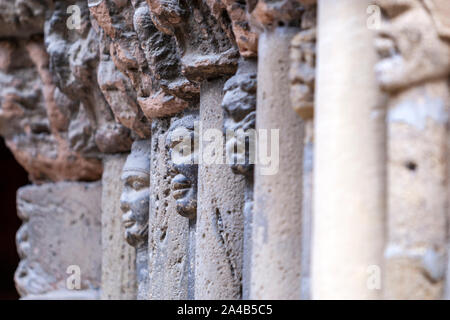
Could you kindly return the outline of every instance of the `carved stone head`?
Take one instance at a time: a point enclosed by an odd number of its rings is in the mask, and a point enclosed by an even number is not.
[[[254,138],[252,130],[255,130],[256,114],[256,98],[257,86],[256,65],[252,68],[250,62],[248,66],[244,66],[241,62],[237,74],[231,78],[225,83],[224,90],[225,94],[222,103],[225,114],[224,128],[228,136],[227,131],[234,133],[227,140],[226,145],[227,155],[231,164],[231,168],[234,173],[247,175],[251,174],[254,166],[250,160],[250,139]]]
[[[161,32],[172,35],[176,38],[177,48],[181,63],[182,73],[190,80],[194,82],[200,82],[206,79],[224,75],[235,74],[239,53],[232,35],[230,19],[226,9],[220,1],[205,1],[147,0],[151,13],[151,17],[154,24]]]
[[[150,169],[150,140],[140,140],[133,143],[131,152],[127,159],[122,172],[123,190],[120,201],[123,214],[122,219],[125,229],[125,236],[128,243],[134,247],[138,247],[146,243],[148,236],[149,199]]]
[[[396,91],[427,80],[444,77],[450,73],[450,50],[449,41],[440,35],[436,27],[435,21],[429,11],[429,4],[435,2],[440,3],[441,0],[424,1],[420,0],[376,0],[377,5],[381,8],[382,18],[375,45],[381,59],[375,68],[378,79],[383,89],[391,91]]]
[[[182,216],[191,219],[196,218],[197,202],[197,189],[198,167],[198,150],[196,150],[194,141],[198,139],[194,128],[194,124],[197,119],[196,114],[188,114],[180,119],[176,120],[171,124],[166,140],[166,146],[169,151],[169,165],[172,178],[171,186],[172,194],[176,202],[176,210]]]

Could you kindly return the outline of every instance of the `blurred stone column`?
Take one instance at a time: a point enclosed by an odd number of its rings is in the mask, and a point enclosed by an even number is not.
[[[171,170],[169,149],[166,141],[171,122],[171,118],[157,118],[152,120],[152,127],[150,171],[150,198],[148,264],[149,262],[149,300],[180,300],[193,299],[193,280],[191,266],[193,258],[192,246],[191,242],[196,239],[191,229],[195,230],[195,220],[191,221],[177,213],[176,201],[173,197],[171,189]]]
[[[301,31],[292,39],[290,53],[290,68],[289,72],[290,86],[290,94],[292,107],[303,120],[305,129],[304,138],[303,163],[303,185],[302,226],[301,291],[301,299],[310,299],[311,261],[313,197],[313,171],[314,149],[314,94],[316,70],[316,41],[317,7],[314,0],[310,2],[302,16],[301,23]]]
[[[197,225],[195,282],[195,299],[240,299],[242,294],[242,276],[244,217],[243,210],[245,181],[243,177],[233,173],[229,164],[225,163],[223,127],[224,116],[222,106],[224,78],[217,79],[203,82],[201,88],[200,104],[201,138],[202,160],[199,165],[198,180],[198,202]],[[215,155],[208,153],[212,146],[217,146]],[[216,131],[207,131],[212,128]]]
[[[255,168],[253,235],[251,285],[250,299],[300,299],[300,289],[302,225],[301,226],[302,189],[303,123],[292,108],[290,103],[288,74],[289,64],[289,45],[293,36],[298,32],[298,28],[279,28],[261,34],[259,40],[258,81],[256,128],[258,132],[258,150],[261,149],[261,129],[270,137],[272,130],[279,130],[279,141],[271,141],[274,137],[268,139],[268,152],[279,165],[274,168],[274,172],[262,172],[268,167],[260,163],[259,156]],[[278,143],[279,153],[270,147]]]
[[[447,147],[448,104],[449,99],[447,83],[443,81],[414,88],[391,98],[389,105],[388,122],[389,153],[388,170],[388,245],[385,252],[386,262],[386,283],[385,298],[390,299],[441,299],[443,295],[446,266],[447,208]]]
[[[379,25],[375,46],[381,58],[375,68],[380,87],[390,95],[387,117],[388,135],[388,216],[387,224],[388,234],[385,255],[385,284],[384,297],[388,299],[439,299],[443,297],[445,281],[448,222],[448,202],[447,153],[449,97],[448,76],[450,72],[450,28],[448,21],[450,10],[449,2],[445,0],[411,1],[400,12],[395,2],[383,0],[375,1],[384,15]]]
[[[127,157],[126,153],[120,155],[106,156],[103,162],[104,166],[102,181],[102,285],[101,298],[105,300],[135,300],[137,295],[136,254],[135,249],[126,242],[124,235],[124,229],[122,225],[122,212],[120,206],[120,200],[123,184],[121,181],[122,169]]]
[[[385,191],[385,132],[383,103],[377,85],[373,69],[376,59],[373,43],[372,31],[368,29],[366,11],[370,0],[319,0],[318,5],[318,52],[316,90],[315,131],[313,243],[312,260],[312,299],[378,299],[380,295],[379,287],[384,235]]]
[[[250,299],[299,299],[301,295],[300,288],[301,279],[302,201],[303,122],[296,114],[291,105],[290,97],[289,66],[289,49],[292,37],[299,32],[300,19],[303,8],[298,1],[270,1],[260,0],[250,9],[252,27],[259,31],[258,64],[257,80],[258,84],[256,122],[258,151],[254,176],[254,205],[253,209]],[[269,160],[262,163],[260,153],[266,148]]]
[[[247,300],[250,294],[251,268],[252,242],[252,227],[254,172],[254,153],[255,149],[254,142],[255,136],[257,80],[257,59],[240,59],[237,73],[226,82],[224,88],[224,97],[222,101],[222,107],[224,110],[224,119],[223,123],[226,137],[226,153],[227,163],[234,174],[244,177],[244,188],[235,188],[235,192],[236,198],[242,198],[243,192],[243,237],[242,274],[242,299]]]

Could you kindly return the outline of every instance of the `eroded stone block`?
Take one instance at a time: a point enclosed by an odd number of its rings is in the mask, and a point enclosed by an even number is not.
[[[101,271],[101,194],[102,190],[100,182],[90,183],[61,182],[23,187],[18,192],[17,198],[19,215],[24,222],[17,234],[17,246],[21,260],[15,275],[16,287],[22,297],[49,295],[56,291],[65,293],[66,298],[83,296],[84,290],[91,297],[91,291],[100,289]],[[79,273],[79,283],[77,277]]]

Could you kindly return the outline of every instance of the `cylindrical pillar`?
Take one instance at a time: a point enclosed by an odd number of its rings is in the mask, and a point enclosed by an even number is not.
[[[132,300],[137,298],[136,252],[134,248],[126,242],[122,222],[122,212],[120,206],[120,200],[123,184],[121,180],[122,169],[126,160],[126,154],[120,155],[108,156],[103,160],[104,170],[102,180],[102,265],[101,298],[105,300]]]
[[[384,236],[385,192],[385,132],[383,100],[378,88],[373,69],[377,59],[373,44],[373,35],[366,25],[366,11],[370,0],[320,0],[318,10],[318,53],[316,86],[314,182],[312,276],[312,299],[376,299],[380,297],[380,287]]]
[[[222,137],[224,116],[222,106],[224,80],[220,78],[215,80],[203,82],[201,87],[200,110],[200,118],[202,129],[202,145],[203,155],[208,157],[207,151],[212,142],[216,144],[216,152],[222,152],[216,163],[209,163],[202,161],[199,166],[198,181],[197,235],[195,253],[195,299],[240,299],[242,294],[242,282],[244,218],[243,214],[245,181],[243,176],[235,175],[232,171],[229,164],[225,163],[223,141],[209,140],[204,139],[210,137],[211,129],[215,130],[217,139]]]
[[[273,31],[266,31],[260,35],[259,44],[257,109],[256,126],[258,133],[258,142],[257,149],[261,150],[267,147],[268,155],[272,158],[273,170],[263,171],[268,166],[261,162],[259,155],[255,170],[252,261],[250,299],[300,299],[301,246],[302,170],[303,136],[304,129],[302,121],[291,107],[290,96],[290,85],[288,77],[289,65],[289,47],[291,39],[300,30],[296,28],[278,28]],[[261,146],[263,131],[269,137],[266,146]],[[278,142],[275,133],[277,129],[279,134]]]

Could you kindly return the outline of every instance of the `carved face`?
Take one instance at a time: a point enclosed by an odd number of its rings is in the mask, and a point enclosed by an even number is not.
[[[197,202],[198,153],[194,146],[194,142],[197,137],[194,128],[195,117],[190,115],[176,121],[171,126],[166,141],[166,146],[169,151],[169,165],[172,176],[171,186],[172,194],[176,202],[176,210],[182,216],[191,219],[196,218]]]
[[[249,130],[255,129],[256,115],[256,88],[257,90],[256,74],[251,73],[249,74],[238,74],[228,80],[224,87],[225,93],[222,105],[226,115],[225,125],[224,126],[226,131],[232,131],[234,134],[231,139],[227,139],[226,146],[227,155],[229,156],[229,162],[234,173],[241,174],[250,174],[254,166],[250,160],[250,148],[253,148],[250,143],[250,139],[254,139],[253,133]]]
[[[418,0],[378,0],[377,3],[381,9],[382,19],[375,43],[376,48],[381,59],[375,68],[378,80],[384,89],[392,91],[402,89],[408,86],[433,78],[445,77],[450,71],[450,46],[438,34],[431,16],[425,8],[423,2]]]
[[[120,201],[121,201],[121,209],[123,213],[122,219],[125,230],[125,236],[128,243],[133,246],[138,246],[146,241],[148,234],[149,199],[149,175],[141,171],[131,169],[123,172],[122,179],[124,186]]]

